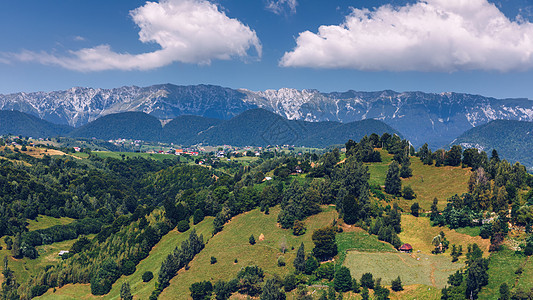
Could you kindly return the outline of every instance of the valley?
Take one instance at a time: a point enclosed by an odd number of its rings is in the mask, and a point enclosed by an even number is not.
[[[403,157],[409,143],[397,136],[382,134],[347,143],[343,150],[297,149],[242,148],[240,158],[229,154],[237,148],[221,148],[228,159],[215,157],[213,153],[200,151],[197,157],[150,153],[82,151],[70,153],[70,149],[43,144],[37,148],[19,141],[26,149],[1,150],[3,175],[23,171],[31,181],[21,181],[24,198],[17,201],[25,208],[24,215],[10,217],[0,242],[0,255],[8,258],[8,267],[13,274],[23,298],[54,299],[120,299],[126,282],[134,299],[190,299],[192,286],[200,281],[219,285],[211,292],[213,296],[225,293],[233,300],[245,297],[253,286],[261,293],[268,281],[289,299],[297,299],[306,294],[318,299],[333,292],[347,299],[361,299],[366,292],[377,299],[386,291],[390,299],[440,299],[442,293],[463,293],[473,258],[468,250],[475,244],[480,256],[476,259],[487,263],[488,281],[477,288],[481,299],[498,299],[500,284],[507,283],[513,293],[526,292],[533,287],[526,277],[532,270],[528,260],[529,237],[519,230],[530,215],[533,176],[519,170],[509,170],[504,184],[499,170],[491,181],[496,195],[485,200],[481,185],[471,185],[477,171],[447,159],[437,168],[438,158],[430,164],[424,164],[419,152]],[[16,258],[6,245],[30,242],[28,233],[12,234],[20,231],[39,232],[44,239],[50,228],[66,228],[83,220],[90,215],[100,224],[97,233],[83,234],[35,245],[36,258],[27,243]],[[187,246],[193,232],[203,237],[204,247],[188,262],[164,280],[162,268],[176,250]],[[332,227],[337,253],[312,268],[316,232]],[[397,161],[410,165],[411,176],[400,179],[401,188],[411,187],[417,197],[410,201],[402,193],[388,193],[390,170]],[[515,212],[510,217],[512,228],[503,232],[498,215],[498,197],[506,197]],[[234,279],[248,266],[258,266],[264,275],[249,287]],[[347,290],[337,290],[336,275],[346,266],[358,285]],[[377,286],[366,290],[360,287],[362,274],[373,274]],[[491,215],[491,231],[486,234],[486,226],[475,222],[481,212]],[[45,202],[56,190],[68,197],[55,204]],[[25,189],[26,182],[43,186],[41,196]],[[297,263],[301,244],[304,248],[304,270],[299,272]],[[451,286],[449,276],[463,273],[462,284]],[[438,253],[434,242],[436,237],[445,241],[445,253]],[[346,208],[350,194],[356,196],[354,215]],[[399,275],[404,291],[393,291],[392,283]],[[413,253],[402,253],[397,250],[404,243],[412,245]],[[16,211],[15,202],[4,196],[4,206]],[[116,268],[102,273],[109,259],[117,262]],[[93,184],[99,181],[90,173],[100,173],[109,183]],[[462,249],[456,261],[452,261],[452,249]],[[498,265],[507,260],[516,261],[504,269]],[[30,170],[43,170],[49,181],[42,181],[42,175]],[[149,271],[155,277],[147,282],[142,280]],[[57,256],[62,249],[72,252],[64,257]],[[416,201],[420,208],[415,216],[412,207]],[[127,182],[136,188],[137,194],[123,184]],[[500,195],[497,185],[510,191]],[[14,188],[7,182],[2,184],[4,190]],[[102,293],[95,278],[102,278]],[[295,234],[298,220],[303,231]],[[371,162],[378,152],[381,162]],[[133,269],[125,269],[128,261],[133,262]],[[487,208],[475,208],[489,200]],[[145,230],[151,230],[154,238],[149,238]],[[515,273],[517,266],[522,268],[521,274]],[[471,196],[478,200],[468,205]],[[70,173],[68,181],[64,177],[63,172]],[[58,175],[49,172],[53,166]],[[161,288],[161,280],[169,281]],[[450,149],[445,156],[453,157]],[[227,292],[221,289],[227,283]],[[497,162],[503,167],[507,162]]]

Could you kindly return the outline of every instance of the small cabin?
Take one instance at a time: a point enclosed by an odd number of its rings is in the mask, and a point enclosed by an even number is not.
[[[411,253],[413,249],[411,245],[409,244],[404,244],[398,249],[402,252],[409,253]]]

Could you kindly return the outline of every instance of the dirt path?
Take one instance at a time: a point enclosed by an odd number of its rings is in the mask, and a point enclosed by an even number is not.
[[[436,268],[434,263],[431,264],[431,269],[430,278],[433,286],[436,287],[436,282],[434,272],[435,274]]]

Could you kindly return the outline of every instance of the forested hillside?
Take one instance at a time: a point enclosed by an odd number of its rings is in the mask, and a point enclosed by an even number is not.
[[[76,299],[102,295],[106,298],[195,299],[259,296],[263,299],[353,297],[442,299],[479,298],[498,299],[501,289],[514,296],[529,295],[532,284],[526,277],[533,271],[528,257],[533,254],[533,239],[530,233],[533,222],[533,178],[520,163],[511,164],[500,158],[497,151],[487,153],[455,146],[448,150],[431,151],[425,146],[417,150],[399,136],[386,134],[365,136],[359,142],[350,140],[344,144],[345,152],[336,149],[319,153],[263,152],[260,157],[223,159],[200,157],[206,163],[202,166],[174,159],[160,160],[145,158],[102,158],[86,150],[87,158],[79,159],[74,156],[53,156],[32,157],[33,147],[24,150],[19,146],[3,146],[0,151],[1,254],[4,258],[1,296],[6,298]],[[522,266],[521,273],[506,269],[497,275],[502,257]],[[446,193],[440,190],[440,181],[447,182]],[[69,250],[59,256],[59,250]]]
[[[39,138],[40,137],[49,137],[65,135],[72,131],[72,127],[65,125],[57,125],[28,114],[17,111],[0,110],[0,135],[14,134],[23,136]]]
[[[493,149],[497,149],[501,156],[512,162],[517,161],[525,165],[533,171],[533,157],[531,154],[533,147],[533,122],[505,120],[496,120],[481,126],[470,129],[457,138],[452,144],[459,144],[465,147],[475,147],[487,151]]]

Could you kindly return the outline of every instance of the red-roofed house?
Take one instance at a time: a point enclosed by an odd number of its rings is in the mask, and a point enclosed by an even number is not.
[[[411,245],[407,243],[403,245],[398,249],[402,252],[411,253],[413,249]]]

